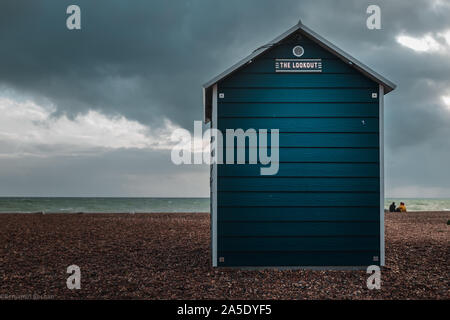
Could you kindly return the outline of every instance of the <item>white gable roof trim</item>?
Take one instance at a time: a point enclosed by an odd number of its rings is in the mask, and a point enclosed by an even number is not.
[[[211,120],[212,94],[212,86],[217,83],[229,75],[242,67],[286,38],[297,31],[301,31],[308,36],[319,45],[325,49],[331,52],[358,70],[371,79],[384,87],[384,93],[386,94],[395,89],[396,85],[373,70],[347,53],[343,51],[336,46],[313,31],[300,22],[288,30],[265,45],[257,49],[249,55],[232,66],[203,85],[204,122],[206,123]]]

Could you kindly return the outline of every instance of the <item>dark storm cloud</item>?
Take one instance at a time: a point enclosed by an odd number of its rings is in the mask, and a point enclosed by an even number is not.
[[[258,43],[253,40],[253,45],[248,46],[259,27],[263,27],[259,37],[260,41],[266,41],[265,32],[274,27],[264,22],[270,13],[283,11],[272,3],[232,1],[135,1],[131,3],[123,1],[32,1],[2,1],[0,8],[2,24],[0,35],[2,40],[0,80],[5,84],[49,99],[57,105],[59,111],[74,113],[92,108],[111,113],[117,112],[144,122],[159,121],[161,116],[167,116],[176,122],[188,125],[195,119],[201,119],[201,84],[254,47]],[[82,10],[82,31],[67,31],[65,24],[67,5],[77,3]],[[294,18],[283,25],[284,29],[295,22]],[[269,32],[270,39],[283,29]]]
[[[306,25],[398,85],[397,89],[385,97],[386,160],[387,182],[393,187],[399,179],[409,185],[438,186],[450,190],[449,179],[444,179],[439,164],[450,162],[449,143],[450,111],[443,107],[442,94],[450,95],[450,52],[416,52],[399,44],[396,40],[397,35],[405,34],[419,38],[429,33],[442,45],[446,45],[445,40],[437,34],[450,29],[450,7],[448,3],[428,0],[380,1],[350,0],[346,1],[292,0],[280,1],[245,0],[213,1],[209,0],[171,1],[77,0],[39,1],[4,0],[0,4],[0,86],[14,89],[17,95],[28,96],[43,103],[53,103],[59,111],[72,115],[92,109],[109,114],[120,114],[145,124],[158,125],[164,116],[190,130],[193,122],[202,118],[201,85],[255,49],[291,27],[301,18]],[[69,4],[78,4],[82,11],[82,31],[70,31],[65,28],[66,9]],[[382,30],[367,30],[366,25],[366,9],[372,3],[381,7]],[[135,168],[145,171],[145,164],[136,164]],[[121,160],[119,151],[110,156]]]
[[[108,1],[23,1],[2,1],[0,8],[2,49],[0,53],[0,81],[9,86],[32,93],[39,98],[46,98],[56,104],[59,110],[73,114],[94,108],[107,113],[120,113],[144,123],[158,123],[163,115],[190,129],[192,120],[201,118],[201,84],[253,50],[293,25],[301,17],[305,23],[339,45],[397,82],[409,79],[404,73],[406,63],[400,63],[404,57],[394,37],[403,30],[419,35],[422,31],[441,30],[446,26],[446,11],[432,9],[429,1],[300,1],[296,0],[280,1],[209,1],[205,0],[187,1],[134,1],[130,3],[122,0]],[[82,9],[82,31],[70,31],[65,28],[66,6],[77,3]],[[365,26],[367,5],[377,3],[381,6],[383,30],[370,32]],[[390,55],[391,61],[374,56],[373,50],[383,56]]]

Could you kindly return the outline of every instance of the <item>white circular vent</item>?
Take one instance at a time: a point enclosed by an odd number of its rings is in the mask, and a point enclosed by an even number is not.
[[[299,57],[300,57],[304,54],[304,50],[302,46],[296,46],[293,48],[293,52],[294,56]]]

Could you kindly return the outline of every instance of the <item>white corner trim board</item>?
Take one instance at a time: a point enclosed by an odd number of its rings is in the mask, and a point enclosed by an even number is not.
[[[384,88],[380,83],[379,88],[379,152],[380,182],[380,265],[383,266],[385,265],[385,236],[384,213]]]
[[[211,233],[212,247],[212,263],[213,267],[218,267],[217,248],[217,165],[216,161],[213,161],[212,179],[211,187],[212,189],[212,200],[211,198],[212,203],[211,222],[211,229],[212,235]],[[217,101],[217,84],[213,85],[212,106],[212,128],[218,128],[217,123],[218,118]]]

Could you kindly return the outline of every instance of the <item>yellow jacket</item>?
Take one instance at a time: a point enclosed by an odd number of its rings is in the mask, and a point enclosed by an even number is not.
[[[398,209],[400,209],[400,212],[407,212],[406,206],[404,205],[399,205]]]

